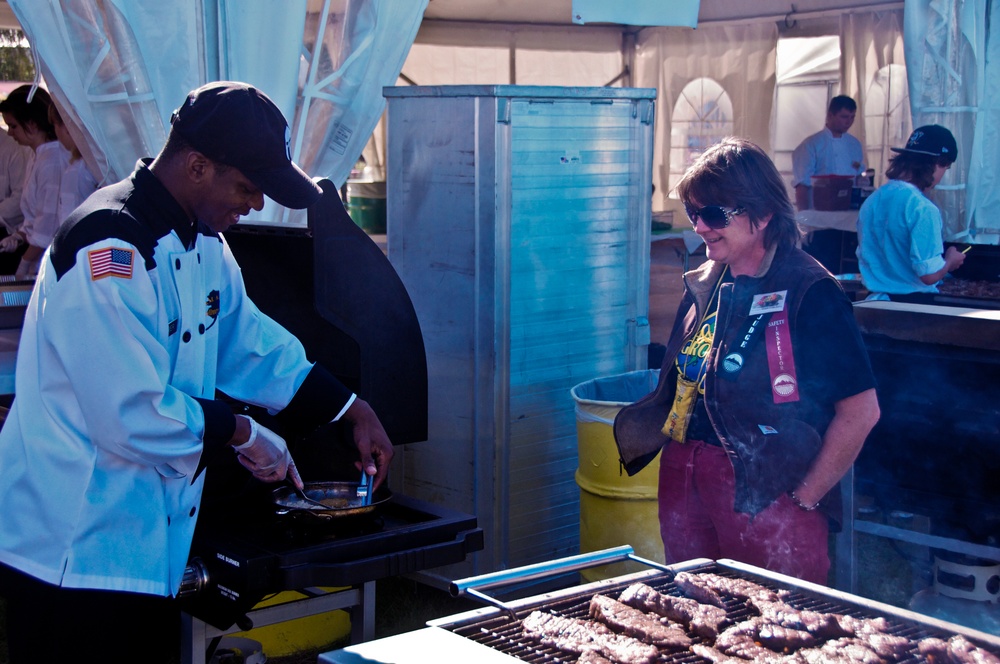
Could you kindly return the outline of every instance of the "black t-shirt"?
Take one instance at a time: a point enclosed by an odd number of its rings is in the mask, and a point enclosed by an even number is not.
[[[861,334],[855,322],[852,305],[833,280],[823,279],[812,286],[804,296],[795,323],[793,338],[793,348],[800,393],[811,395],[815,402],[826,405],[825,422],[820,430],[821,435],[834,413],[834,403],[875,387],[875,380]],[[710,423],[702,394],[699,394],[687,432],[687,440],[701,440],[714,445],[721,445]],[[755,343],[765,343],[761,337]],[[713,308],[718,306],[714,297]]]

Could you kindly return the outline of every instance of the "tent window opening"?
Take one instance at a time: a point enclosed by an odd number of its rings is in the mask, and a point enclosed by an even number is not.
[[[709,78],[698,78],[688,83],[681,92],[673,109],[671,119],[671,145],[669,159],[669,197],[677,198],[675,187],[685,172],[705,150],[733,133],[733,107],[730,97],[719,83]]]
[[[776,82],[774,116],[772,120],[772,158],[788,189],[789,194],[794,201],[792,153],[803,140],[823,128],[829,101],[840,90],[840,63],[841,53],[839,37],[828,35],[819,37],[783,38],[778,40],[776,60]]]

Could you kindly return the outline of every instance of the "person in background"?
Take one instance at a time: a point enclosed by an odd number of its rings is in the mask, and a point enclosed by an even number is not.
[[[812,177],[826,175],[857,176],[865,170],[863,151],[860,141],[847,132],[855,121],[857,105],[851,97],[842,95],[833,97],[829,103],[824,128],[801,142],[793,152],[793,184],[796,200],[796,207],[800,210],[812,208]]]
[[[82,155],[62,117],[54,101],[49,108],[49,119],[52,124],[59,143],[70,153],[70,161],[61,178],[57,212],[57,218],[64,221],[74,209],[96,190],[97,182],[87,167]]]
[[[18,229],[0,242],[0,252],[16,252],[25,245],[15,276],[20,279],[33,277],[37,274],[42,255],[51,242],[61,220],[57,213],[61,177],[69,163],[70,154],[58,141],[48,113],[52,101],[45,89],[24,85],[14,89],[0,105],[0,112],[11,136],[19,143],[34,150],[35,158],[27,174],[21,198],[22,224]]]
[[[19,144],[5,132],[0,132],[0,242],[20,227],[23,217],[20,206],[25,177],[34,159],[34,153],[31,149]],[[0,253],[0,274],[13,276],[20,261],[20,253]]]
[[[284,440],[275,432],[233,409],[220,395],[285,416],[306,430],[340,419],[350,425],[358,456],[355,466],[374,478],[373,489],[385,481],[394,450],[376,413],[325,369],[309,361],[301,343],[249,300],[239,267],[222,233],[251,211],[263,209],[265,194],[285,207],[302,209],[317,203],[323,191],[290,160],[288,126],[280,111],[263,92],[240,82],[214,82],[192,91],[173,115],[167,141],[154,160],[143,160],[128,178],[95,191],[59,228],[40,271],[26,312],[17,357],[15,398],[0,434],[0,593],[5,596],[10,663],[76,661],[81,656],[104,663],[177,661],[181,621],[177,594],[186,567],[206,477],[218,459],[238,460],[258,481],[303,483]]]
[[[939,125],[927,125],[914,129],[904,148],[891,148],[896,154],[891,157],[886,174],[888,181],[867,198],[859,211],[857,255],[863,282],[870,293],[868,300],[887,300],[930,303],[941,279],[964,264],[965,254],[952,246],[945,251],[943,244],[943,223],[940,210],[927,196],[927,192],[937,186],[957,158],[957,144],[950,130]]]
[[[744,139],[728,138],[704,151],[676,186],[695,231],[705,240],[708,262],[684,275],[684,292],[667,346],[657,387],[650,395],[621,409],[613,427],[623,467],[632,476],[661,454],[658,497],[660,529],[668,564],[695,558],[730,558],[816,583],[827,584],[829,519],[839,519],[839,481],[851,466],[879,415],[873,372],[847,296],[829,272],[796,246],[799,234],[786,188],[775,166],[759,147]]]

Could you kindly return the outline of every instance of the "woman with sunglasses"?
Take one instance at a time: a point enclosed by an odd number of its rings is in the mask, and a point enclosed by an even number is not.
[[[657,388],[651,395],[620,410],[614,428],[622,462],[632,476],[660,453],[659,516],[667,563],[701,557],[734,559],[825,585],[830,564],[827,547],[830,519],[839,519],[838,482],[849,469],[879,415],[874,379],[849,299],[829,272],[797,247],[800,236],[787,190],[772,162],[759,147],[743,139],[729,138],[705,151],[676,186],[692,224],[707,246],[707,262],[684,275],[685,289],[666,350]]]

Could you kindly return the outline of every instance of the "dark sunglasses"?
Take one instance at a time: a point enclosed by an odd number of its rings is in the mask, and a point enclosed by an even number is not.
[[[696,226],[699,217],[708,228],[715,230],[726,228],[732,221],[735,216],[742,214],[746,212],[746,208],[728,208],[716,205],[710,205],[697,209],[685,204],[685,210],[687,215],[693,226]]]

